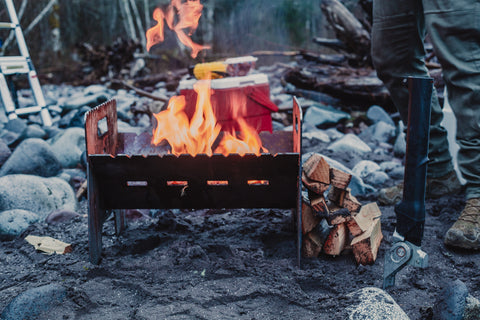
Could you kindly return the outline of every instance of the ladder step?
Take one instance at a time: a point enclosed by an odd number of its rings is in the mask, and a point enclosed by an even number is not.
[[[0,29],[14,29],[17,25],[13,23],[9,22],[0,22]]]
[[[15,113],[18,115],[20,115],[34,113],[40,112],[42,109],[42,107],[40,106],[32,106],[30,107],[26,107],[15,109]]]

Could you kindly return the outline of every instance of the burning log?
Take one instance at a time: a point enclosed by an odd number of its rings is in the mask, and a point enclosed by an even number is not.
[[[362,234],[353,239],[351,243],[353,249],[353,253],[358,264],[367,265],[371,265],[375,262],[380,244],[383,237],[381,230],[381,226],[380,219],[376,218],[370,226],[369,229]]]

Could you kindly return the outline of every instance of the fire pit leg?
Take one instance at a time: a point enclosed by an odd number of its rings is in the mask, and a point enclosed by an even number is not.
[[[116,234],[117,236],[121,234],[125,229],[126,228],[125,217],[125,210],[123,209],[116,209],[114,210],[115,222],[115,228]]]
[[[89,165],[87,165],[88,175],[88,200],[89,204],[88,219],[89,245],[89,249],[90,261],[93,264],[99,264],[101,259],[102,245],[102,236],[103,218],[105,214],[104,210],[102,210],[100,206],[99,195],[100,194],[97,186],[96,185],[94,176],[92,173]]]

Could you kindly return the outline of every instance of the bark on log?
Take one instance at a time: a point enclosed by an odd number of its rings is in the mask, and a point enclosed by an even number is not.
[[[347,51],[351,53],[355,56],[355,59],[361,66],[369,62],[370,46],[370,34],[346,7],[339,0],[323,0],[321,4],[321,8],[328,21],[334,30],[336,36],[341,42],[345,44]]]

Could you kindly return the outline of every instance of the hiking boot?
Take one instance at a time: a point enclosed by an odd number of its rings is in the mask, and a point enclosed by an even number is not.
[[[460,192],[462,187],[455,171],[453,171],[443,176],[436,178],[427,178],[426,185],[426,198],[430,198],[434,199],[446,195],[452,194],[456,194]],[[389,188],[380,189],[378,196],[378,202],[382,205],[394,205],[402,199],[403,195],[403,183]]]
[[[444,241],[445,244],[451,246],[466,249],[472,249],[476,250],[480,249],[480,198],[475,198],[467,200],[465,207],[457,221],[453,225],[447,232]]]

